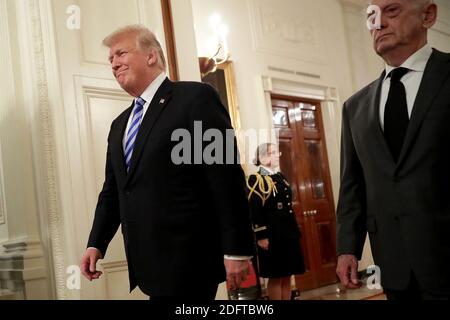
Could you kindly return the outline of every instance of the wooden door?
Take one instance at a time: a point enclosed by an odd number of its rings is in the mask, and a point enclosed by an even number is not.
[[[301,242],[306,264],[306,273],[296,277],[297,288],[304,290],[315,288],[336,282],[336,272],[335,213],[325,138],[319,101],[306,100],[281,96],[272,96],[273,119],[274,127],[279,130],[279,147],[282,154],[280,160],[281,171],[285,174],[291,184],[293,191],[293,205],[298,224],[301,229],[303,235]]]

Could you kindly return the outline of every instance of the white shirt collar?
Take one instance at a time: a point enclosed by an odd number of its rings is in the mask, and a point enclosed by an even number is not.
[[[262,169],[263,173],[267,172],[268,175],[273,175],[277,173],[275,172],[271,169],[262,165],[259,167]]]
[[[428,61],[431,56],[433,52],[431,45],[427,44],[412,55],[400,66],[417,72],[424,72]],[[396,67],[391,66],[387,64],[385,66],[386,74],[384,80],[385,80],[392,70],[396,69]]]
[[[161,72],[161,74],[157,76],[145,90],[141,95],[140,97],[146,101],[146,106],[147,104],[149,105],[154,97],[155,94],[166,78],[166,74],[165,72]],[[135,100],[135,104],[138,98],[136,96]]]

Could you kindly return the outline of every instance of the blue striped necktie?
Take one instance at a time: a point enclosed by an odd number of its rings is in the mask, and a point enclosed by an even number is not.
[[[130,168],[131,164],[131,160],[133,152],[135,145],[136,138],[140,127],[143,114],[143,107],[147,101],[139,97],[136,102],[133,111],[133,115],[132,119],[131,124],[127,133],[125,146],[124,150],[126,167],[128,172]]]

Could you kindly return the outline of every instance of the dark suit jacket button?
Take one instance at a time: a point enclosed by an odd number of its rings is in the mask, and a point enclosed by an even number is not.
[[[131,192],[128,190],[126,190],[125,193],[126,196],[130,196]]]

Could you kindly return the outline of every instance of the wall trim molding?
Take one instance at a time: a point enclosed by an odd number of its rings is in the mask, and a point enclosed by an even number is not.
[[[2,151],[1,140],[0,143],[0,225],[5,224],[6,222],[6,200],[5,196],[4,191],[5,190],[3,176]]]
[[[273,94],[278,94],[292,96],[296,97],[313,99],[323,101],[339,101],[338,91],[336,87],[334,87],[323,85],[311,84],[304,82],[284,79],[282,78],[270,76],[262,76],[263,85],[264,91]]]
[[[44,35],[51,39],[48,35],[51,31],[52,16],[50,0],[22,0],[17,2],[17,10],[16,14],[19,30],[19,43],[21,50],[21,61],[23,78],[24,102],[28,110],[32,136],[33,156],[39,214],[39,219],[42,241],[47,249],[44,253],[50,273],[46,282],[51,286],[50,291],[54,290],[58,299],[66,299],[64,244],[62,233],[63,227],[59,201],[54,130],[52,109],[49,94],[49,83],[48,78],[50,61],[57,61],[49,58],[49,43],[45,41]]]
[[[2,286],[0,286],[0,290],[21,295],[25,299],[46,299],[51,298],[48,296],[47,277],[47,273],[46,262],[42,244],[38,239],[29,238],[20,238],[5,242],[0,245],[0,271],[2,275]]]
[[[13,73],[11,62],[10,39],[10,33],[8,25],[8,14],[6,0],[0,0],[0,39],[3,46],[6,44],[6,51],[4,48],[3,53],[0,57],[0,63],[5,69],[3,74],[4,78],[1,80],[3,89],[10,94],[11,98],[3,97],[2,101],[7,105],[11,103],[14,104],[13,96],[15,91],[12,83]],[[6,204],[4,178],[2,150],[2,141],[3,137],[0,137],[0,225],[6,224],[6,218],[7,214],[6,209]],[[0,111],[0,123],[4,121],[4,113],[6,112],[3,107]]]

